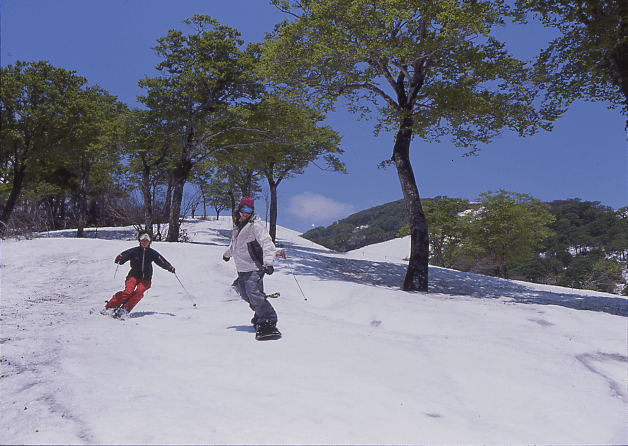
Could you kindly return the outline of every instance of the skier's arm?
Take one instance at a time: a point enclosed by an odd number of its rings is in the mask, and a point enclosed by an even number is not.
[[[157,265],[166,270],[172,273],[176,272],[175,271],[175,268],[164,258],[156,251],[153,250],[154,254],[154,256],[153,260]]]
[[[119,264],[123,264],[127,262],[130,258],[131,257],[130,252],[132,250],[126,250],[118,255],[115,259],[114,262]]]
[[[232,249],[234,244],[235,234],[235,229],[232,230],[232,235],[230,243],[227,249],[224,253],[223,256],[223,260],[227,262],[228,261],[229,261],[233,254]]]
[[[262,224],[255,224],[253,228],[256,240],[257,240],[261,247],[263,252],[263,263],[264,267],[273,267],[276,255],[276,248],[274,244],[270,235],[266,229]]]

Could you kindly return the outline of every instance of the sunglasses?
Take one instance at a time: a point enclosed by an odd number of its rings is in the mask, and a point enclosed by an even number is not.
[[[252,212],[252,208],[247,206],[245,206],[240,209],[241,214],[242,213],[247,214],[251,214]]]

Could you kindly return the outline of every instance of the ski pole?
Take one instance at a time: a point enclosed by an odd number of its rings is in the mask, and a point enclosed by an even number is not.
[[[117,272],[119,265],[120,264],[117,264],[116,269],[114,273],[114,279],[116,276]]]
[[[196,307],[196,304],[189,293],[183,285],[178,277],[175,272],[174,274],[177,279],[184,290],[189,299],[192,301],[194,307]]]
[[[307,299],[297,279],[290,262],[288,261],[284,251],[282,256],[288,263],[288,265],[291,271],[291,273],[296,282],[299,289],[304,298],[304,299],[307,303]]]

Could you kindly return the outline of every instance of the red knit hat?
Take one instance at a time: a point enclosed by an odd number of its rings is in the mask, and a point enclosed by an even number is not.
[[[241,198],[239,205],[240,207],[247,206],[254,208],[254,201],[251,197],[247,196]]]

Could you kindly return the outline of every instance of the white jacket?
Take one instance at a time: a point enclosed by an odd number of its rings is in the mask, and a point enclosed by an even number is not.
[[[232,233],[231,242],[223,256],[227,258],[234,258],[236,266],[237,272],[247,272],[263,270],[265,266],[273,266],[275,258],[276,250],[269,233],[257,214],[254,214],[242,229],[238,230],[234,223]]]

